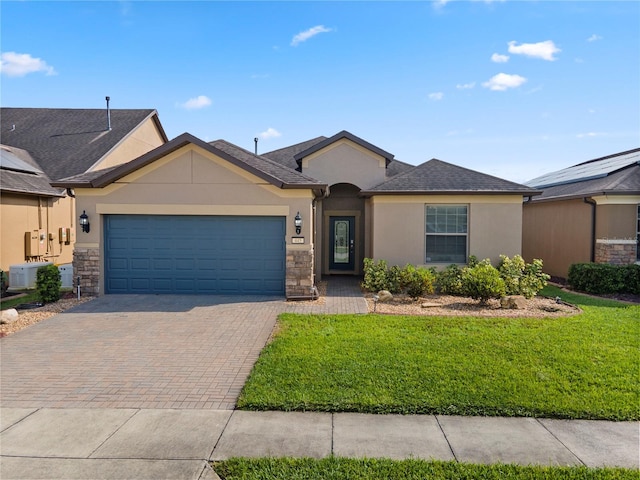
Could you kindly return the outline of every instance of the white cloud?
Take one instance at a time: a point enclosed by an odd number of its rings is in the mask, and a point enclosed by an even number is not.
[[[536,43],[524,43],[517,46],[515,41],[508,42],[509,47],[508,49],[509,53],[523,55],[531,57],[538,58],[549,61],[555,61],[557,58],[553,55],[562,51],[550,40]]]
[[[602,39],[603,37],[600,36],[596,34],[592,34],[587,40],[587,42],[592,42],[597,41]]]
[[[519,75],[515,75],[500,73],[491,78],[490,80],[481,84],[485,87],[495,91],[504,91],[510,88],[516,88],[524,84],[527,80],[526,78]]]
[[[265,140],[268,139],[280,137],[282,134],[275,129],[270,127],[265,131],[260,133],[259,137]]]
[[[444,98],[444,93],[442,92],[435,92],[429,94],[428,97],[430,100],[437,101],[442,100],[443,96]]]
[[[465,89],[472,89],[475,87],[476,83],[477,82],[469,82],[471,83],[463,84],[457,84],[456,87],[458,89],[464,90]]]
[[[441,8],[451,1],[452,0],[433,0],[432,4],[434,7],[435,8]]]
[[[508,55],[504,55],[496,53],[494,53],[491,57],[491,61],[492,61],[496,63],[504,63],[508,62],[510,57]]]
[[[291,46],[296,46],[301,43],[306,41],[311,38],[321,33],[325,33],[333,31],[331,30],[333,29],[327,28],[323,25],[319,25],[309,29],[305,31],[301,32],[294,36],[291,42]]]
[[[212,104],[212,100],[208,97],[201,94],[200,96],[192,98],[183,103],[178,103],[177,106],[184,109],[188,110],[192,110],[204,108],[209,106]]]
[[[33,72],[45,72],[46,75],[56,75],[54,68],[48,65],[46,62],[39,58],[35,58],[28,54],[21,54],[14,52],[5,52],[0,55],[0,72],[10,77],[21,77]]]
[[[577,138],[591,138],[605,135],[604,133],[594,132],[590,132],[586,133],[581,133],[576,135]]]

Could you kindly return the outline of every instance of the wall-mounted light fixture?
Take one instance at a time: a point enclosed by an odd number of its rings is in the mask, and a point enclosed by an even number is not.
[[[301,231],[302,223],[302,219],[299,212],[298,212],[295,217],[294,220],[295,230],[297,235],[300,235]]]
[[[88,216],[84,210],[83,209],[83,213],[81,214],[79,218],[79,222],[83,232],[88,233],[90,232],[90,225]]]

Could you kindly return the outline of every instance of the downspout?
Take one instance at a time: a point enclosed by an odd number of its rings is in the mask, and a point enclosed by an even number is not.
[[[592,209],[591,220],[591,233],[590,258],[590,262],[594,263],[595,261],[596,234],[596,208],[597,204],[596,201],[589,197],[584,197],[583,199],[584,203],[591,205]]]

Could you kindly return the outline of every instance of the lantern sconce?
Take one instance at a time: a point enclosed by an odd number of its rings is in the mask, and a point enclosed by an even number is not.
[[[82,229],[82,232],[87,233],[91,232],[90,231],[90,225],[88,216],[84,210],[83,209],[83,213],[80,215],[79,220],[80,225]]]
[[[302,223],[302,219],[299,212],[298,212],[295,217],[294,220],[295,230],[297,235],[300,235],[301,231]]]

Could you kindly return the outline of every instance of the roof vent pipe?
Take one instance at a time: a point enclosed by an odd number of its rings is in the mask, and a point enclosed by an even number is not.
[[[256,156],[258,153],[258,139],[259,141],[258,137],[255,137],[254,140],[255,147],[254,152]]]
[[[110,98],[111,97],[107,96],[105,97],[106,101],[107,111],[107,126],[109,131],[111,131],[112,127],[111,126],[110,107],[109,106]]]

